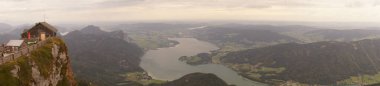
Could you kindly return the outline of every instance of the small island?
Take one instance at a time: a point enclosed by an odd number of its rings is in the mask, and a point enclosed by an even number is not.
[[[181,56],[179,59],[180,61],[185,62],[190,65],[196,66],[197,65],[208,64],[212,62],[212,59],[210,54],[208,53],[200,53],[194,56]]]

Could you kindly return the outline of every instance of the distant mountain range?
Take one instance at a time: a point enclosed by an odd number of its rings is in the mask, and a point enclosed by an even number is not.
[[[297,38],[283,33],[293,31],[309,31],[318,29],[319,28],[315,28],[303,26],[282,26],[260,25],[254,25],[232,24],[225,24],[223,25],[210,26],[200,29],[196,29],[191,31],[191,33],[195,38],[213,43],[220,47],[220,51],[235,51],[247,49],[263,47],[273,45],[284,43],[295,42],[304,42]]]
[[[198,39],[207,41],[215,44],[222,48],[226,47],[247,48],[253,48],[262,47],[284,43],[296,42],[297,43],[309,43],[323,41],[354,41],[363,39],[376,38],[380,37],[380,30],[366,29],[341,30],[337,30],[324,28],[317,28],[305,26],[293,25],[282,26],[266,25],[257,25],[235,24],[225,24],[221,25],[217,25],[205,27],[206,28],[192,30],[191,32],[194,37]]]
[[[19,39],[20,36],[19,35],[11,34],[0,34],[0,44],[5,44],[10,40],[15,39]]]
[[[350,41],[363,39],[372,37],[380,37],[380,30],[376,30],[362,29],[342,30],[326,29],[322,29],[324,30],[317,30],[304,33],[304,35],[312,37],[313,36],[320,36],[324,39],[328,41]]]
[[[200,24],[175,24],[159,23],[136,23],[134,24],[124,24],[116,25],[112,27],[111,28],[111,29],[122,30],[127,30],[131,31],[136,30],[150,30],[155,31],[166,30],[170,30],[168,29],[173,30],[184,29],[197,26]]]
[[[256,43],[263,42],[276,42],[285,41],[283,42],[290,41],[297,41],[297,39],[284,35],[278,33],[270,30],[260,29],[244,29],[236,28],[216,27],[207,27],[207,29],[199,29],[194,31],[193,33],[196,34],[195,37],[202,40],[208,40],[212,42],[217,44],[220,43],[235,43],[247,45],[252,45]]]
[[[9,32],[14,28],[12,26],[4,23],[0,23],[0,44],[8,42],[10,39],[14,39],[18,37],[16,34],[9,34]]]
[[[277,25],[279,26],[275,25],[262,25],[246,24],[242,24],[232,23],[228,23],[230,24],[213,25],[209,26],[215,28],[221,28],[238,29],[255,30],[269,30],[275,32],[281,32],[296,31],[294,30],[301,31],[307,31],[314,30],[327,29],[325,28],[319,28],[306,26],[298,25]]]
[[[12,30],[13,28],[11,25],[3,23],[0,23],[0,34],[6,33]]]

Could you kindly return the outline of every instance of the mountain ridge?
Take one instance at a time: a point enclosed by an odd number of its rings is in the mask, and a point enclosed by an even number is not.
[[[139,66],[140,58],[143,54],[143,50],[133,43],[128,42],[121,38],[125,35],[117,32],[106,32],[99,29],[99,27],[93,26],[89,26],[84,29],[71,32],[64,36],[66,42],[70,51],[70,55],[72,58],[72,65],[76,76],[82,80],[87,80],[97,85],[104,86],[115,85],[119,83],[125,82],[123,77],[121,75],[127,72],[140,72],[145,71]]]
[[[288,81],[290,80],[308,84],[316,84],[327,85],[334,84],[341,80],[348,79],[352,76],[358,76],[356,75],[366,74],[373,75],[378,73],[380,67],[375,65],[380,65],[380,57],[376,54],[380,52],[380,39],[368,39],[364,40],[350,42],[320,42],[305,44],[289,43],[277,45],[255,49],[251,49],[242,51],[232,52],[221,58],[223,63],[230,64],[245,64],[249,64],[251,68],[246,69],[244,73],[248,74],[252,73],[265,74],[262,76],[256,78],[263,80],[279,79],[280,80]],[[273,71],[269,71],[263,72],[263,68],[268,69],[272,68]],[[241,73],[243,71],[235,66],[235,70],[240,70]]]

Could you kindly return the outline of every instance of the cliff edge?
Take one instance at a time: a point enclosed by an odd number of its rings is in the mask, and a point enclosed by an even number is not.
[[[46,40],[44,44],[27,54],[21,55],[20,57],[12,59],[12,60],[2,64],[0,64],[0,86],[76,86],[76,81],[74,80],[74,76],[70,64],[70,59],[68,56],[66,44],[59,38],[51,38]]]

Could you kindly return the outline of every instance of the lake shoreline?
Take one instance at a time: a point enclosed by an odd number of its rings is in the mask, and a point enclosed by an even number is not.
[[[216,75],[225,81],[230,84],[233,84],[239,86],[261,86],[265,85],[258,82],[252,81],[241,76],[235,71],[222,65],[218,64],[211,64],[207,65],[195,66],[188,65],[178,60],[179,56],[191,56],[200,53],[210,52],[210,51],[219,49],[218,47],[210,43],[193,38],[169,38],[169,40],[174,40],[179,42],[180,43],[172,47],[162,48],[160,48],[156,50],[150,50],[142,57],[142,61],[140,64],[141,67],[148,72],[148,75],[155,79],[166,81],[169,81],[177,79],[187,74],[198,72],[203,73],[212,73]]]

